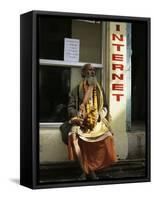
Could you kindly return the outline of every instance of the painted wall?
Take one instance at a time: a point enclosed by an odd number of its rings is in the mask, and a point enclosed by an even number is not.
[[[67,155],[67,146],[62,142],[61,138],[61,134],[59,130],[59,128],[41,128],[40,131],[40,163],[53,162],[64,161],[68,160]],[[128,132],[127,131],[128,139],[128,159],[135,159],[144,158],[145,156],[145,131],[141,130],[138,131]]]
[[[109,36],[107,56],[109,57],[109,66],[108,64],[109,70],[108,69],[109,75],[108,83],[109,95],[109,108],[111,116],[111,124],[112,130],[114,134],[116,146],[117,154],[120,159],[124,159],[127,157],[128,153],[128,139],[126,131],[126,108],[127,92],[126,87],[127,89],[126,78],[126,62],[127,36],[127,24],[125,23],[113,22],[109,22],[108,25],[108,34]]]
[[[67,146],[63,143],[61,138],[61,134],[59,130],[59,128],[40,128],[40,163],[50,162],[63,161],[67,160]]]

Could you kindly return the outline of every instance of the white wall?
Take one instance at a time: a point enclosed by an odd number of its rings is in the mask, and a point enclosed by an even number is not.
[[[40,163],[50,162],[63,161],[68,160],[67,153],[67,146],[62,142],[61,133],[59,129],[60,128],[41,128],[40,131]]]

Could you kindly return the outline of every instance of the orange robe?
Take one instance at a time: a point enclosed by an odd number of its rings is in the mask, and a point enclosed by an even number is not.
[[[115,151],[114,146],[113,136],[109,136],[104,139],[96,142],[89,142],[82,140],[79,136],[78,139],[78,144],[80,148],[81,157],[80,157],[84,172],[88,175],[91,171],[95,171],[100,170],[113,164],[118,161],[117,160],[117,159]],[[75,151],[73,139],[72,135],[69,135],[68,142],[68,156],[70,160],[73,160],[77,159],[76,151]]]

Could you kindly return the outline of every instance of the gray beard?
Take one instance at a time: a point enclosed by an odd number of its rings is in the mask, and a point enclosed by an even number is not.
[[[88,85],[90,85],[95,86],[97,82],[97,80],[95,76],[86,76],[85,79],[87,81]]]

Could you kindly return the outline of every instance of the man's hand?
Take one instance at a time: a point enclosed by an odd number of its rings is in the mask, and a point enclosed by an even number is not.
[[[80,106],[80,111],[84,111],[85,110],[85,106],[83,102]]]
[[[73,117],[70,121],[71,124],[74,125],[81,126],[82,122],[82,119],[78,117]]]

